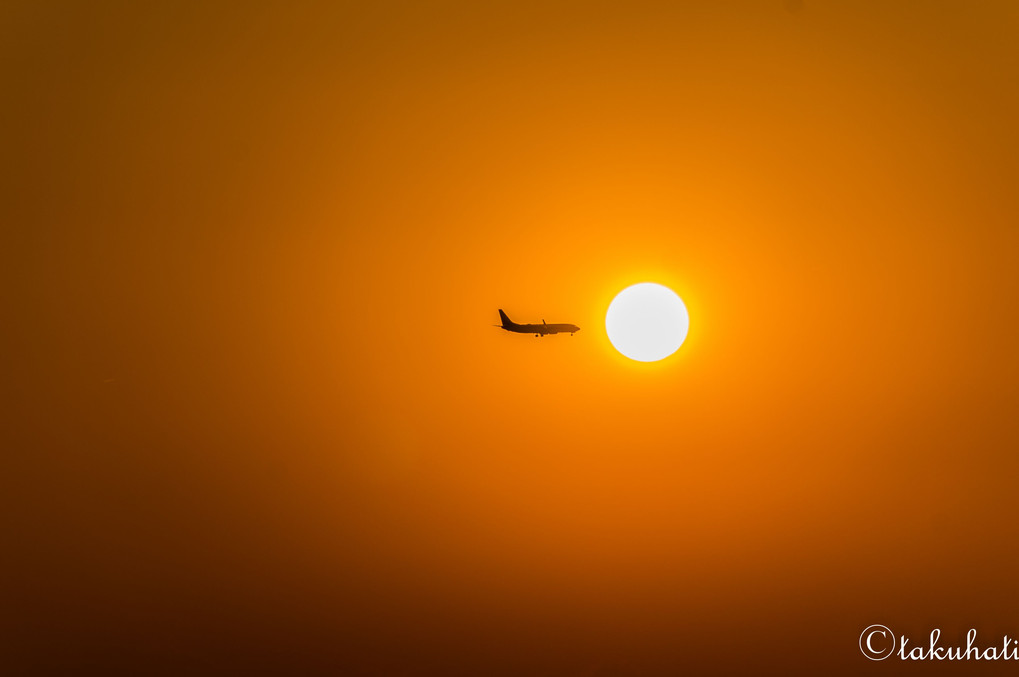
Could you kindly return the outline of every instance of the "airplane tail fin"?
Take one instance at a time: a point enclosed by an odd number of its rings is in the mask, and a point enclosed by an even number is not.
[[[514,325],[514,324],[502,309],[499,309],[499,313],[501,318],[503,327],[509,327]]]

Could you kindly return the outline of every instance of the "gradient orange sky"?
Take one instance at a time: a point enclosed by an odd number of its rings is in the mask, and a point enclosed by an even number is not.
[[[878,622],[920,640],[934,627],[957,639],[973,626],[989,644],[1019,634],[1018,441],[1019,14],[1014,2],[767,2],[726,3],[8,3],[0,7],[0,111],[3,333],[4,599],[0,664],[12,674],[308,674],[395,675],[958,674],[1012,671],[1011,665],[872,664],[856,647],[861,629]],[[682,296],[692,317],[687,343],[666,362],[639,365],[614,352],[603,329],[608,302],[627,284],[662,282]],[[576,322],[581,333],[540,339],[496,330],[500,306],[519,322]]]

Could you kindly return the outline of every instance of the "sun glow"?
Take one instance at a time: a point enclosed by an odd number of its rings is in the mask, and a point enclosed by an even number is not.
[[[670,289],[660,284],[647,282],[630,286],[618,293],[610,304],[606,314],[606,329],[610,342],[623,355],[633,360],[643,362],[655,362],[672,355],[683,343],[688,333],[689,317],[685,305],[678,295]]]

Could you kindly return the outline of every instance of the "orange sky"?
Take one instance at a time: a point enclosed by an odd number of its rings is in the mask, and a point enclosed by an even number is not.
[[[254,3],[173,5],[12,3],[0,8],[0,144],[7,160],[0,189],[5,411],[1,423],[9,548],[3,662],[25,674],[216,674],[255,666],[279,674],[831,674],[873,671],[855,644],[863,627],[880,622],[921,639],[930,629],[1018,636],[1016,448],[1019,171],[1019,12],[1012,2],[833,3],[726,3]],[[685,299],[691,331],[681,350],[663,363],[635,364],[614,351],[604,332],[604,312],[617,291],[642,280],[665,283]],[[576,322],[581,333],[540,339],[494,329],[501,306],[518,322]]]

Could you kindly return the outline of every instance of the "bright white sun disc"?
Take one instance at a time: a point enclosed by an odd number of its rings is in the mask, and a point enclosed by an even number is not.
[[[651,362],[662,360],[675,352],[682,344],[688,332],[689,318],[685,305],[677,294],[663,285],[648,282],[630,286],[618,293],[610,304],[606,316],[606,329],[610,342],[623,355],[636,361]]]

